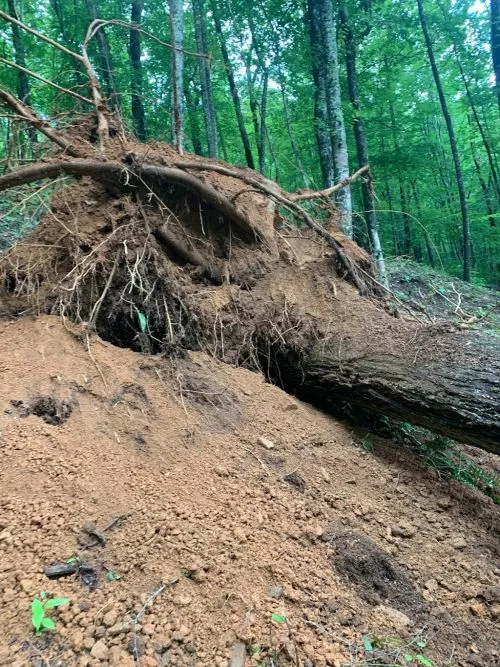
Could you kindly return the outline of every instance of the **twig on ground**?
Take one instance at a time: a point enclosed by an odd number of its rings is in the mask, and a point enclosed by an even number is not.
[[[271,476],[269,471],[263,462],[251,449],[244,447],[243,448],[244,450],[249,453],[259,462],[263,469],[265,473],[269,476]]]

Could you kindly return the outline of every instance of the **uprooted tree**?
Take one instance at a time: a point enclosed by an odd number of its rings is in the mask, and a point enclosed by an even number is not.
[[[28,311],[58,313],[115,344],[147,353],[181,354],[187,350],[204,350],[221,360],[263,370],[269,378],[308,401],[331,410],[347,404],[421,426],[495,453],[500,454],[500,360],[493,344],[483,335],[446,324],[427,324],[416,318],[395,317],[383,300],[384,287],[378,282],[368,255],[328,224],[319,223],[316,213],[336,219],[328,194],[346,184],[342,182],[327,191],[291,194],[251,170],[178,153],[169,145],[139,145],[126,136],[117,119],[108,112],[84,49],[82,60],[91,93],[87,100],[95,109],[86,122],[59,132],[8,91],[0,91],[0,101],[58,147],[44,161],[0,176],[0,191],[30,185],[46,179],[72,178],[70,186],[55,188],[50,209],[36,232],[0,258],[2,312],[14,315]],[[370,177],[366,167],[350,177]]]

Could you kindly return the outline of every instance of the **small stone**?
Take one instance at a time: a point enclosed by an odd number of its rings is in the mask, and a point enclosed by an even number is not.
[[[496,603],[492,604],[489,610],[491,615],[494,620],[496,620],[500,619],[500,603]]]
[[[489,602],[496,602],[500,603],[500,586],[490,586],[484,590],[483,597]]]
[[[95,641],[92,637],[85,637],[83,641],[83,645],[85,649],[90,650],[91,650],[94,645]]]
[[[90,652],[91,656],[98,659],[102,661],[107,661],[109,653],[109,649],[104,642],[105,641],[99,640],[93,646]]]
[[[337,618],[341,626],[351,626],[353,622],[354,616],[353,612],[349,610],[340,610],[337,614]]]
[[[424,585],[427,590],[431,592],[434,592],[438,590],[438,583],[436,579],[428,579],[430,580],[426,581]]]
[[[179,606],[188,606],[192,601],[192,597],[186,594],[178,594],[180,595],[176,595],[173,599],[174,604],[175,604]]]
[[[412,624],[411,619],[404,613],[394,608],[383,605],[380,605],[375,608],[374,612],[382,622],[387,622],[397,629],[403,629]]]
[[[83,645],[84,640],[84,636],[82,631],[80,630],[76,630],[73,634],[71,638],[71,640],[73,647],[77,650],[81,649]]]
[[[486,616],[486,611],[485,607],[482,603],[478,602],[474,602],[476,603],[471,603],[469,606],[469,610],[471,614],[477,617],[482,617]]]
[[[283,589],[280,587],[275,585],[271,585],[268,589],[268,596],[273,599],[281,599],[283,595]]]
[[[121,623],[117,623],[108,629],[108,635],[113,637],[125,632],[129,630],[130,629],[130,625],[129,624],[120,622]]]
[[[450,545],[454,548],[458,550],[460,550],[464,549],[467,545],[467,541],[461,536],[453,537],[450,541]]]
[[[26,593],[31,594],[33,590],[33,585],[32,581],[27,579],[24,579],[20,581],[20,583],[21,589]]]
[[[274,442],[264,437],[261,436],[257,438],[257,443],[262,446],[268,450],[272,450],[275,446]]]
[[[118,615],[117,611],[113,609],[109,611],[103,616],[102,621],[105,626],[109,628],[115,625],[117,621]]]
[[[416,529],[412,526],[408,524],[402,524],[400,525],[396,525],[391,527],[391,534],[395,537],[410,538],[414,537],[416,533]]]

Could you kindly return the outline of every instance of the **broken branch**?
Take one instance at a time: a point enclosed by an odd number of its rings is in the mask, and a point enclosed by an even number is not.
[[[365,173],[369,173],[370,168],[368,164],[362,167],[355,172],[338,183],[328,188],[321,191],[301,193],[290,195],[292,201],[302,201],[327,197],[349,185],[363,174]]]

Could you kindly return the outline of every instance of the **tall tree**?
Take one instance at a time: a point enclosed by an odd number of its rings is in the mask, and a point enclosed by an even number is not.
[[[212,158],[218,158],[218,152],[216,116],[213,94],[211,75],[207,53],[207,47],[206,26],[205,21],[206,11],[205,0],[192,0],[193,15],[194,21],[195,37],[197,48],[201,55],[199,57],[201,89],[204,119],[207,137],[208,151],[208,156]]]
[[[466,197],[462,169],[453,124],[449,111],[434,53],[432,42],[428,28],[422,0],[417,0],[418,12],[428,56],[440,102],[441,108],[446,125],[453,159],[461,212],[462,220],[463,254],[463,279],[470,282],[471,276],[471,252],[470,229]]]
[[[340,0],[340,18],[344,34],[346,58],[347,75],[349,96],[352,107],[353,126],[359,167],[369,164],[368,143],[361,113],[361,107],[358,86],[356,60],[356,46],[354,34],[352,29],[348,10],[345,0]],[[362,179],[362,193],[364,213],[373,255],[377,264],[382,282],[387,286],[387,276],[384,257],[379,235],[377,219],[375,209],[375,203],[371,187],[371,182]]]
[[[218,3],[217,0],[211,0],[211,7],[215,26],[218,37],[232,99],[234,107],[240,134],[242,141],[247,165],[254,170],[255,165],[251,149],[250,142],[246,128],[241,106],[241,103],[235,79],[234,73],[226,43],[225,37],[223,32]]]
[[[131,68],[131,98],[132,116],[135,133],[141,141],[147,141],[147,134],[144,105],[142,97],[143,93],[143,82],[141,58],[141,34],[138,30],[130,29],[129,53]],[[131,23],[138,26],[140,25],[142,19],[143,5],[143,0],[132,0],[131,5]]]
[[[184,130],[184,95],[183,74],[184,60],[183,43],[184,39],[183,0],[169,0],[170,13],[171,40],[173,45],[172,62],[172,76],[173,142],[178,152],[183,154]]]
[[[495,79],[495,86],[498,105],[500,113],[500,0],[491,0],[491,50]]]
[[[349,159],[343,111],[338,60],[338,52],[333,4],[333,0],[316,0],[320,9],[321,22],[323,41],[323,56],[325,63],[325,82],[326,100],[332,145],[335,174],[335,181],[340,182],[349,176]],[[342,219],[341,223],[343,231],[349,238],[353,238],[352,213],[352,202],[350,186],[347,186],[336,193],[336,199],[341,210]]]

